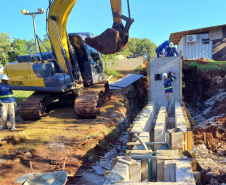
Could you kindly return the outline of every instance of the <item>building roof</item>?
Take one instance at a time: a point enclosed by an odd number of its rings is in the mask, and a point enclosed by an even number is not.
[[[192,34],[205,33],[209,32],[209,30],[215,29],[221,27],[226,26],[226,24],[222,24],[224,25],[219,25],[210,27],[206,27],[197,29],[189,30],[179,32],[171,33],[170,36],[169,41],[174,43],[174,45],[177,45],[182,37],[183,36]]]

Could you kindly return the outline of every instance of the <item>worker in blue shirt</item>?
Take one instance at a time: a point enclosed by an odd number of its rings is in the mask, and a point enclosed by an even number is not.
[[[166,48],[165,53],[165,57],[169,57],[177,55],[175,56],[179,56],[179,54],[176,49],[176,46],[175,48],[172,42],[170,42],[169,45],[170,46]]]
[[[15,97],[12,90],[11,85],[8,84],[8,80],[9,80],[8,76],[5,74],[4,74],[0,75],[1,82],[0,85],[0,102],[2,117],[2,124],[1,130],[7,129],[7,116],[9,112],[9,114],[11,125],[11,131],[14,131],[15,129],[15,105],[16,107]]]
[[[174,101],[173,96],[173,90],[172,83],[176,78],[175,74],[171,72],[170,71],[167,75],[167,73],[163,73],[163,76],[162,74],[164,81],[165,94],[167,101],[167,109],[166,109],[169,116],[172,116],[173,110],[172,111]]]
[[[169,41],[168,40],[166,41],[157,47],[155,51],[157,55],[157,57],[164,57],[164,49],[166,49],[169,44]]]

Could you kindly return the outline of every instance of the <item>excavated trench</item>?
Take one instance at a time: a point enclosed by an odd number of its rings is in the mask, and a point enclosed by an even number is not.
[[[188,68],[183,70],[184,76],[183,80],[185,83],[185,87],[183,91],[184,100],[188,109],[195,121],[197,125],[193,131],[194,137],[194,143],[196,146],[200,145],[205,145],[208,150],[212,156],[213,163],[208,163],[208,159],[204,164],[205,168],[202,172],[202,180],[201,184],[220,184],[225,182],[226,174],[225,158],[226,154],[226,75],[226,71],[222,70],[212,70],[207,72],[199,70],[195,68]]]
[[[89,151],[86,155],[86,161],[82,167],[78,171],[73,179],[66,184],[74,183],[79,184],[86,184],[99,185],[104,183],[103,173],[112,169],[113,165],[112,159],[120,156],[125,155],[127,147],[126,145],[127,141],[127,129],[137,115],[147,103],[148,97],[148,85],[147,80],[145,77],[135,82],[129,86],[121,90],[110,90],[111,98],[113,98],[116,96],[124,96],[124,107],[126,110],[126,115],[122,116],[116,118],[119,124],[114,131],[114,134],[111,133],[102,140],[99,143],[93,150]]]

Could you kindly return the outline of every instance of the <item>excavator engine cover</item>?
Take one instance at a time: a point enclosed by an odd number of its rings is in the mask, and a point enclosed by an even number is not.
[[[110,28],[106,30],[100,35],[94,38],[86,38],[85,40],[86,44],[94,48],[101,53],[106,54],[113,54],[120,51],[124,50],[127,46],[128,40],[128,33],[124,32],[120,27],[116,28]]]

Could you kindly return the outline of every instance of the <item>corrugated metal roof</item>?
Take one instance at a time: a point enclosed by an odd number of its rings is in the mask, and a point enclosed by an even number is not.
[[[213,26],[209,27],[199,28],[197,29],[189,30],[178,32],[171,33],[170,36],[169,41],[175,43],[173,44],[177,45],[182,37],[182,36],[186,35],[195,34],[201,33],[205,33],[209,32],[209,30],[215,29],[221,27],[226,26],[226,24],[224,24],[222,25]]]
[[[112,89],[121,89],[126,87],[136,81],[144,76],[145,75],[133,74],[129,74],[124,77],[113,83],[109,83],[109,88]]]

